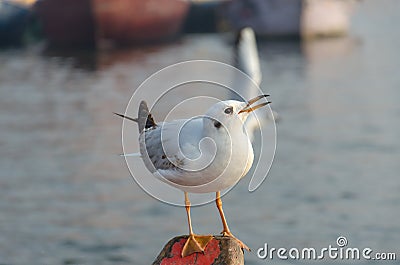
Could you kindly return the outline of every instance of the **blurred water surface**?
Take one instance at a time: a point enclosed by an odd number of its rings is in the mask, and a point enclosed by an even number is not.
[[[112,115],[113,111],[123,111],[133,91],[150,75],[168,65],[185,60],[208,59],[233,63],[231,45],[223,35],[188,35],[177,43],[156,47],[89,54],[40,53],[35,47],[22,50],[0,51],[0,264],[150,264],[167,240],[176,235],[187,233],[185,209],[163,204],[146,195],[130,177],[124,160],[116,155],[121,152],[121,121]],[[254,193],[247,193],[248,179],[244,179],[224,199],[224,208],[233,232],[255,250],[267,243],[275,247],[328,247],[340,235],[346,236],[351,247],[370,247],[377,251],[396,251],[399,259],[400,233],[400,180],[400,121],[400,76],[398,72],[400,68],[400,32],[397,26],[400,5],[396,0],[362,1],[355,14],[350,38],[329,39],[300,44],[295,42],[259,42],[263,76],[262,89],[272,95],[273,107],[283,117],[278,126],[278,143],[275,161],[266,182]],[[214,204],[193,209],[194,229],[199,233],[219,233],[221,226]],[[253,253],[246,253],[247,264],[265,264]],[[276,263],[304,263],[273,260]]]

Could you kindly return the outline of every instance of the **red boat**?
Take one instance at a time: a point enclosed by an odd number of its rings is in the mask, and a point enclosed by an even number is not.
[[[91,9],[91,0],[40,0],[35,3],[34,9],[43,26],[44,33],[51,46],[61,47],[91,47],[95,45],[94,23]]]
[[[160,41],[167,40],[177,35],[181,29],[189,7],[189,1],[183,0],[96,0],[92,0],[96,29],[97,38],[111,40],[121,44],[127,44]]]
[[[42,22],[45,34],[50,43],[57,46],[92,46],[102,40],[110,40],[117,44],[132,44],[162,41],[167,40],[177,35],[181,29],[189,8],[189,1],[183,0],[39,0],[35,7],[37,14]]]

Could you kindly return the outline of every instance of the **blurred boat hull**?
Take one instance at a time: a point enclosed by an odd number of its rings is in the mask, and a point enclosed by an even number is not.
[[[39,0],[35,5],[35,10],[42,24],[45,35],[51,46],[64,47],[81,47],[86,46],[91,47],[95,45],[95,32],[90,0]]]
[[[92,0],[97,37],[99,39],[111,40],[119,44],[132,44],[167,40],[177,35],[181,29],[189,8],[189,1],[179,0]]]
[[[24,31],[26,28],[27,24],[30,14],[30,10],[27,8],[8,1],[0,1],[0,46],[18,45],[22,44],[22,39]]]
[[[350,18],[355,1],[351,0],[323,0],[325,1],[317,0],[304,0],[301,21],[301,36],[304,38],[325,37],[346,35],[350,27]]]
[[[189,2],[181,0],[71,0],[39,0],[35,6],[36,11],[43,25],[45,35],[51,46],[64,47],[90,47],[95,46],[104,40],[108,40],[118,44],[132,44],[161,41],[167,40],[177,35],[182,27],[189,8]]]
[[[354,4],[353,0],[270,0],[233,0],[226,5],[226,15],[233,28],[237,30],[247,26],[252,27],[258,36],[267,37],[304,37],[306,38],[324,36],[333,36],[346,34],[349,27],[351,10]]]

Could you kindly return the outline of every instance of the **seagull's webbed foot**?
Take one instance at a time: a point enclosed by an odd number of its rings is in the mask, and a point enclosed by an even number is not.
[[[181,255],[183,257],[185,257],[194,253],[200,252],[204,252],[205,248],[209,242],[213,239],[213,235],[202,235],[190,234],[182,250]]]
[[[227,236],[232,238],[236,240],[241,247],[241,248],[246,250],[250,252],[251,252],[251,249],[245,244],[240,240],[233,235],[230,231],[223,231],[220,233],[224,236]]]

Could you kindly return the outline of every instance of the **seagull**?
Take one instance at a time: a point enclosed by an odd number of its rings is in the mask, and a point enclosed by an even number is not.
[[[270,95],[260,95],[246,102],[234,100],[219,101],[210,107],[204,115],[183,119],[156,123],[145,101],[141,101],[138,112],[138,118],[132,118],[122,114],[114,113],[117,115],[128,120],[138,123],[139,134],[140,155],[147,169],[157,178],[166,183],[183,191],[189,231],[189,235],[181,253],[182,258],[197,252],[203,252],[208,243],[214,237],[211,235],[199,235],[194,233],[192,227],[190,213],[191,206],[188,193],[216,193],[216,204],[223,226],[222,235],[234,238],[240,245],[242,249],[250,250],[246,245],[232,234],[228,226],[222,207],[220,191],[231,187],[247,174],[253,163],[254,155],[251,142],[244,126],[246,120],[252,112],[270,103],[264,99]]]
[[[257,45],[256,38],[254,31],[251,27],[245,27],[239,31],[236,35],[234,46],[234,63],[235,67],[242,71],[246,74],[253,80],[255,84],[259,86],[262,80],[262,75],[260,67],[260,63]]]
[[[255,33],[251,27],[245,27],[239,31],[236,35],[233,54],[234,54],[234,66],[248,76],[250,78],[245,78],[241,75],[236,75],[232,83],[232,88],[231,99],[240,100],[243,98],[252,98],[259,94],[259,90],[262,80],[262,75]],[[278,121],[279,117],[278,113],[272,111],[272,115],[267,115],[260,110],[250,114],[246,121],[245,126],[251,140],[254,140],[254,132],[264,123],[268,120]]]

